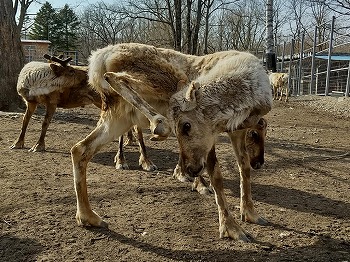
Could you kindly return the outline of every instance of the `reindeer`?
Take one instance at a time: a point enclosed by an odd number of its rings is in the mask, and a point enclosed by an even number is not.
[[[207,170],[213,187],[219,212],[219,227],[220,237],[226,236],[244,241],[249,241],[245,232],[235,220],[229,210],[223,190],[223,180],[215,153],[215,141],[220,132],[227,132],[234,139],[233,131],[252,127],[271,109],[272,97],[267,75],[259,60],[251,54],[235,51],[220,52],[204,56],[185,55],[177,51],[132,43],[109,46],[94,52],[89,60],[89,82],[101,95],[103,104],[99,124],[87,137],[72,147],[71,151],[77,206],[76,218],[79,225],[104,227],[108,224],[96,213],[92,210],[88,198],[86,180],[86,166],[95,153],[103,146],[135,125],[142,127],[149,125],[151,131],[158,140],[166,139],[173,129],[179,143],[180,151],[179,166],[189,177],[197,177]],[[260,215],[250,214],[246,217],[254,223],[261,223]],[[242,161],[249,160],[246,150],[238,154]],[[243,191],[249,194],[249,178],[245,180],[248,185],[242,185]],[[245,211],[252,212],[253,208]],[[242,167],[246,168],[246,161]]]
[[[89,87],[87,80],[87,67],[77,66],[71,66],[67,63],[73,58],[62,59],[45,55],[46,58],[56,63],[34,62],[30,62],[23,67],[19,75],[17,86],[17,92],[22,97],[26,104],[26,110],[23,119],[21,132],[16,142],[11,147],[11,149],[23,148],[25,135],[26,130],[31,117],[37,108],[38,104],[42,104],[46,106],[46,114],[42,126],[41,134],[38,141],[29,151],[45,151],[45,136],[49,125],[57,107],[62,108],[70,108],[87,105],[92,103],[99,107],[101,106],[101,100],[98,93]]]
[[[41,134],[38,142],[28,151],[37,152],[45,150],[45,139],[46,133],[52,118],[57,108],[73,108],[93,104],[101,109],[101,97],[88,83],[87,66],[73,66],[69,65],[71,57],[63,60],[63,56],[57,57],[46,54],[43,56],[52,63],[38,62],[30,62],[24,66],[19,75],[17,86],[18,94],[22,97],[26,104],[26,110],[23,118],[21,132],[16,142],[9,148],[14,149],[19,149],[24,147],[25,134],[30,120],[38,105],[42,104],[46,106],[46,114],[42,126]],[[138,142],[140,149],[140,156],[139,163],[144,170],[151,171],[158,169],[148,157],[143,138],[141,129],[135,127]],[[128,168],[123,151],[123,137],[122,134],[119,138],[118,151],[114,160],[116,169],[126,169]]]
[[[278,99],[278,91],[280,94],[280,99],[279,97],[280,102],[282,100],[283,92],[285,92],[285,102],[289,101],[288,100],[288,92],[289,94],[288,87],[288,80],[289,74],[287,73],[271,73],[270,72],[269,77],[270,84],[273,90],[273,99],[276,100]]]
[[[268,223],[263,218],[259,218],[257,213],[254,209],[251,194],[250,183],[249,181],[251,168],[256,169],[260,169],[264,163],[264,149],[267,125],[266,119],[261,118],[258,123],[250,128],[241,130],[234,131],[230,136],[241,178],[241,184],[247,186],[241,187],[242,192],[241,193],[241,217],[243,221],[248,221],[264,225]],[[179,162],[176,166],[173,173],[174,178],[175,178],[182,182],[193,181],[192,186],[192,191],[196,191],[202,194],[206,194],[213,193],[212,189],[201,175],[192,179],[185,175]],[[250,209],[249,212],[245,210]]]

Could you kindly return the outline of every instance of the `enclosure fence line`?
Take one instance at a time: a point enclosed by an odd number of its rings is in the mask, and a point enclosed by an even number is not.
[[[350,75],[350,34],[342,30],[336,30],[336,18],[334,15],[330,22],[320,25],[314,27],[313,39],[305,40],[305,30],[298,39],[293,39],[288,43],[284,42],[282,52],[277,54],[277,70],[281,72],[289,72],[288,86],[291,93],[296,96],[310,94],[329,96],[342,96],[349,97]],[[324,42],[321,36],[328,37]],[[325,30],[329,31],[327,35]],[[326,33],[322,34],[322,30]],[[308,44],[308,48],[304,47]],[[287,54],[289,50],[289,57]]]

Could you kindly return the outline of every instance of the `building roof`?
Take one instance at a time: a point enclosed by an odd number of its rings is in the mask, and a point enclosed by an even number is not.
[[[25,39],[21,39],[21,42],[24,43],[44,43],[51,44],[51,41],[47,40],[35,40]]]
[[[332,54],[331,56],[331,60],[342,61],[350,61],[350,54]],[[319,55],[315,55],[315,58],[328,60],[328,54],[321,54]]]

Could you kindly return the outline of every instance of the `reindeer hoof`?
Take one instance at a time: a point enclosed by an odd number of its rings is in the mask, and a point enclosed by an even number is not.
[[[248,239],[248,236],[244,234],[242,235],[243,234],[239,235],[239,239],[238,240],[243,242],[246,243],[250,243],[251,241],[249,237]]]
[[[45,151],[45,145],[37,144],[35,145],[27,151],[31,152],[41,152]]]
[[[152,164],[148,164],[144,163],[140,165],[144,171],[148,171],[149,172],[154,171],[158,169],[156,165]]]
[[[124,164],[120,163],[116,163],[115,166],[116,169],[119,170],[129,170],[129,167],[127,163],[122,163]]]
[[[10,149],[22,149],[24,147],[24,143],[16,142],[18,143],[14,143],[14,144],[10,146]]]
[[[93,211],[90,211],[88,216],[86,213],[85,215],[81,213],[77,213],[76,217],[77,223],[80,226],[90,226],[99,227],[108,228],[108,223],[103,220],[102,219],[98,214]]]
[[[255,215],[248,215],[248,213],[245,214],[241,214],[241,220],[243,221],[252,223],[264,226],[267,225],[268,225],[268,221],[261,217],[255,212]]]

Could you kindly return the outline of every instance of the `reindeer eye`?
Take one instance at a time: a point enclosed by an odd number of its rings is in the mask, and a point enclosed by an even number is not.
[[[183,134],[189,135],[188,134],[191,128],[191,124],[187,122],[185,122],[182,127],[182,130]]]
[[[259,133],[257,131],[253,130],[249,132],[250,136],[254,141],[258,141],[259,139]]]

